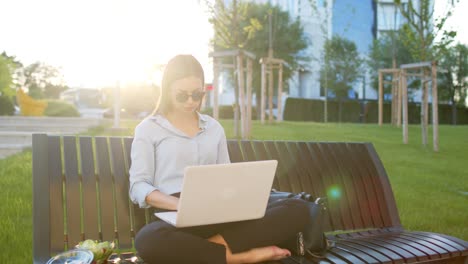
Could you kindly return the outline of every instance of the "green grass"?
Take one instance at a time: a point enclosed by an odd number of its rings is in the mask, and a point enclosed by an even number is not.
[[[421,131],[419,126],[409,126],[409,145],[403,145],[401,128],[392,127],[387,125],[380,127],[376,125],[305,123],[289,122],[261,126],[257,121],[253,123],[253,139],[262,139],[316,141],[339,141],[372,142],[384,164],[393,189],[402,223],[408,230],[418,230],[442,233],[468,240],[468,179],[468,126],[440,126],[440,151],[436,154],[432,149],[432,134],[429,132],[429,145],[425,147],[421,145]],[[9,263],[8,260],[15,259],[10,263],[30,263],[32,258],[32,205],[31,154],[29,150],[0,161],[0,186],[4,187],[0,193],[0,243],[3,247],[0,251],[0,263]],[[130,135],[137,121],[124,121],[121,126],[127,129],[113,130],[103,127],[93,129],[85,133],[91,135]],[[229,138],[234,137],[232,120],[221,120]]]

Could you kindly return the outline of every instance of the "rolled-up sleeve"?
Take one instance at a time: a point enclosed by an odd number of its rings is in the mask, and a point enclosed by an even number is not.
[[[230,159],[227,146],[227,142],[224,130],[221,126],[220,132],[221,134],[220,138],[221,137],[218,144],[218,154],[216,163],[218,164],[222,164],[231,163],[230,160]]]
[[[129,195],[133,203],[137,204],[142,208],[146,208],[150,207],[146,202],[146,196],[158,189],[153,185],[153,181],[155,173],[155,152],[153,143],[149,134],[145,127],[138,125],[135,130],[135,134],[131,149],[131,166],[129,172],[129,178],[130,182]]]

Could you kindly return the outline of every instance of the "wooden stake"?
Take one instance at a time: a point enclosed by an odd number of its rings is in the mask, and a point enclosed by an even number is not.
[[[282,64],[279,64],[278,81],[278,87],[277,106],[278,104],[277,111],[277,121],[279,122],[283,121],[282,110],[282,100],[283,82],[282,78],[283,72],[283,68]]]
[[[241,137],[242,139],[246,139],[246,125],[245,120],[246,122],[245,114],[246,116],[245,109],[245,101],[244,86],[244,82],[243,61],[242,54],[238,54],[237,59],[238,81],[239,97],[240,120],[241,132]]]
[[[401,72],[400,72],[396,75],[398,76],[397,97],[397,127],[401,127],[401,122],[402,116],[401,118],[402,112],[402,85]]]
[[[437,80],[437,62],[433,60],[432,65],[432,110],[433,140],[433,147],[434,151],[438,152],[439,150],[438,124],[439,123],[438,118],[438,101]]]
[[[422,82],[422,86],[421,111],[421,124],[422,142],[423,146],[427,146],[427,125],[428,127],[427,120],[428,120],[427,116],[428,110],[427,112],[428,104],[428,97],[427,84],[423,83]],[[425,75],[425,71],[423,68],[423,76]]]
[[[379,126],[382,126],[383,122],[383,89],[382,74],[383,73],[379,72],[378,80],[379,84],[378,104],[378,122]]]
[[[273,81],[274,83],[273,76],[273,70],[269,68],[272,65],[268,64],[269,71],[268,80],[268,96],[269,102],[268,100],[269,114],[269,123],[272,123],[273,119]]]
[[[260,117],[262,126],[265,122],[265,117],[266,91],[266,66],[263,62],[261,65],[261,105],[260,107],[261,115]]]
[[[251,136],[252,114],[252,79],[253,69],[252,60],[249,58],[247,58],[247,115],[246,119],[247,125],[246,134],[247,138],[250,138]]]
[[[402,70],[400,78],[402,79],[402,90],[403,118],[403,142],[404,144],[408,144],[408,103],[407,92],[407,88],[406,71]]]

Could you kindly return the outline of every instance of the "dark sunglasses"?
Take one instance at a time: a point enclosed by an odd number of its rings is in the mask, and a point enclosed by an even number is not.
[[[179,103],[183,103],[187,101],[189,97],[191,97],[193,101],[200,101],[203,97],[205,94],[205,92],[203,91],[197,91],[190,94],[189,94],[186,92],[180,92],[176,95],[176,99]]]

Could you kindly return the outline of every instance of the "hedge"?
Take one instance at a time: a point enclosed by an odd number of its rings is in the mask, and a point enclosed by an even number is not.
[[[324,114],[324,100],[298,98],[288,97],[286,101],[284,113],[284,120],[291,121],[304,121],[323,122]],[[341,118],[341,122],[366,123],[378,123],[378,102],[374,100],[365,102],[356,100],[348,100],[342,101]],[[410,102],[408,105],[408,122],[411,124],[419,124],[421,121],[421,103]],[[339,109],[339,101],[333,100],[327,100],[328,122],[340,122]],[[452,124],[452,105],[447,105],[439,104],[439,124]],[[461,107],[457,107],[457,124],[468,124],[468,108]],[[384,102],[383,107],[383,123],[391,123],[391,102]],[[429,103],[429,123],[432,123],[432,105]]]

